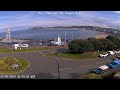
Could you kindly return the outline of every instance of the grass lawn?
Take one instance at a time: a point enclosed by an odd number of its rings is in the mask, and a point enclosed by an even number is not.
[[[20,50],[11,49],[7,48],[0,47],[0,53],[6,53],[19,52],[29,52],[34,51],[47,50],[52,48],[49,47],[33,47],[23,48]]]
[[[0,74],[16,74],[22,72],[28,68],[30,64],[29,62],[23,59],[19,58],[9,57],[4,57],[6,58],[1,58],[0,61]],[[14,63],[15,64],[16,64],[20,65],[16,68],[13,68]]]
[[[97,52],[89,52],[82,54],[73,54],[69,53],[65,52],[67,53],[62,53],[61,56],[62,58],[75,59],[83,60],[84,58],[84,60],[91,59],[95,59],[100,53],[104,53],[101,51]],[[49,56],[56,56],[54,53],[52,54],[46,54]]]
[[[8,53],[12,52],[12,50],[0,47],[0,53]]]

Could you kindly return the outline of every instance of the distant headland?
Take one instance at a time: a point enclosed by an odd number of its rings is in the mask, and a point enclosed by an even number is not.
[[[32,27],[27,30],[39,30],[44,29],[48,28],[46,29],[51,28],[61,28],[74,29],[86,29],[84,30],[94,29],[95,30],[100,29],[104,30],[102,29],[106,30],[110,29],[108,30],[119,30],[117,29],[110,28],[106,28],[95,26],[63,26],[49,27],[41,27],[37,26],[39,27]]]

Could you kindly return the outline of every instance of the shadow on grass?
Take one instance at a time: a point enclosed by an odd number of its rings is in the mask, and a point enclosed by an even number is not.
[[[104,76],[103,75],[103,79],[115,79],[114,76],[115,73],[111,73],[111,74]]]
[[[34,76],[36,77],[34,78],[39,79],[57,79],[57,77],[52,75],[51,73],[46,73],[40,72]]]

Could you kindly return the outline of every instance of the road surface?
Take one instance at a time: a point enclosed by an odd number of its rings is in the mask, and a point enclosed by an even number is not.
[[[18,74],[19,75],[35,75],[37,79],[56,79],[57,77],[57,58],[48,57],[44,56],[39,52],[26,52],[22,53],[14,53],[2,54],[1,52],[0,57],[1,58],[7,56],[17,57],[26,59],[27,60],[30,62],[30,66],[27,70],[23,72]],[[76,60],[62,59],[59,61],[60,65],[60,78],[63,79],[78,79],[80,78],[80,74],[83,74],[89,72],[89,70],[96,68],[104,64],[111,62],[113,57],[118,55],[119,54],[111,56],[110,56],[103,58],[98,58],[95,60],[85,60],[87,61]]]

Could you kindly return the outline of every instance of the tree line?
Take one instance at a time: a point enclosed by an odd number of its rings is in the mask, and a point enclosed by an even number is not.
[[[105,37],[107,38],[99,39],[94,38],[82,39],[76,39],[69,42],[68,45],[69,49],[71,53],[82,53],[94,51],[100,51],[115,50],[120,49],[120,40],[117,36],[111,35],[109,36]]]

